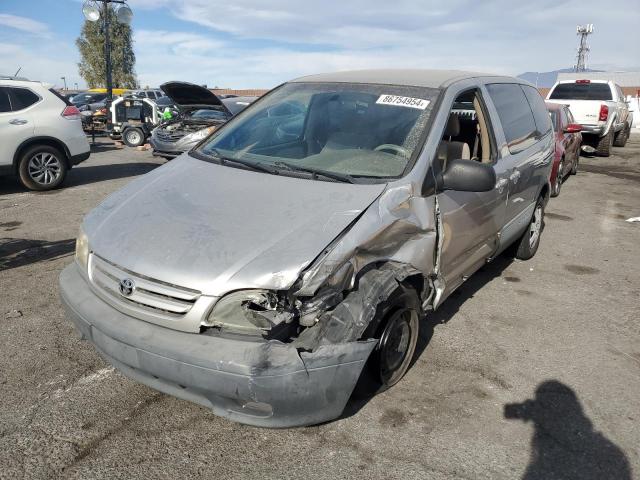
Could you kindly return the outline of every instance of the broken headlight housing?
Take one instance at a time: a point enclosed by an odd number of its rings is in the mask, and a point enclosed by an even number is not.
[[[242,290],[227,294],[216,303],[207,318],[207,326],[220,328],[224,331],[243,334],[264,335],[278,325],[291,323],[295,316],[285,297],[275,292],[266,290]]]
[[[86,271],[88,266],[89,249],[89,245],[88,238],[81,226],[76,240],[75,251],[75,258],[79,265]]]

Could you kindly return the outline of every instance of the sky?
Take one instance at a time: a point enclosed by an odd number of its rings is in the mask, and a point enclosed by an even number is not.
[[[181,80],[227,88],[271,88],[289,79],[311,73],[368,68],[431,68],[460,69],[516,75],[528,71],[547,71],[574,66],[577,45],[576,24],[595,24],[588,64],[591,68],[618,70],[640,70],[640,0],[532,0],[524,2],[513,0],[412,0],[321,0],[128,0],[133,13],[134,47],[137,59],[136,70],[141,85],[155,87],[168,80]],[[0,74],[13,74],[21,66],[20,75],[61,86],[63,75],[69,88],[86,86],[78,74],[77,63],[79,58],[75,42],[84,20],[81,0],[0,0]]]

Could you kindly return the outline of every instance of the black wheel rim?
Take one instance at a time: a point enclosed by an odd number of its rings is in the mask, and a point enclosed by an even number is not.
[[[403,375],[408,367],[414,352],[417,339],[417,314],[411,310],[407,309],[400,309],[393,313],[389,319],[380,338],[378,347],[379,351],[380,374],[380,378],[383,384],[390,386],[396,383]]]

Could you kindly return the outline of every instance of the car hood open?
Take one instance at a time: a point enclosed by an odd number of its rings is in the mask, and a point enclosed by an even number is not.
[[[172,81],[161,84],[160,88],[179,108],[184,109],[207,108],[216,107],[225,111],[231,116],[231,112],[218,97],[209,90],[201,86],[185,82]]]
[[[135,273],[175,285],[200,291],[206,295],[219,296],[229,291],[248,288],[285,289],[291,287],[301,273],[322,251],[339,234],[384,191],[385,184],[364,185],[329,182],[274,175],[224,166],[197,159],[184,154],[175,160],[136,180],[111,196],[86,217],[84,225],[92,251],[107,260]]]

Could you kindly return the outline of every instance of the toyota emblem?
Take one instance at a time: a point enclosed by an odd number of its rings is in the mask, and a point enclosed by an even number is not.
[[[120,293],[124,296],[129,296],[134,292],[135,288],[135,284],[132,279],[126,278],[120,281],[119,288]]]

